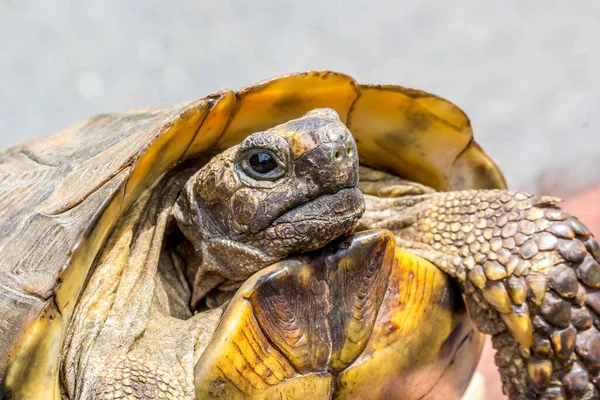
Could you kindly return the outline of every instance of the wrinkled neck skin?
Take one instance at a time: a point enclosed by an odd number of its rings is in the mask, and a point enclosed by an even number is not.
[[[193,368],[220,320],[223,310],[218,308],[193,316],[189,306],[189,286],[182,274],[183,262],[165,246],[165,238],[172,220],[172,207],[189,173],[164,179],[158,186],[144,193],[118,223],[96,262],[95,269],[81,297],[68,330],[61,358],[61,385],[64,397],[72,399],[99,399],[108,394],[116,395],[118,390],[134,383],[153,392],[154,388],[147,382],[136,382],[140,375],[131,375],[131,371],[149,371],[155,378],[153,385],[164,385],[172,390],[176,398],[193,398]]]
[[[269,254],[259,249],[231,239],[224,233],[222,228],[211,213],[207,212],[202,203],[189,198],[184,191],[180,199],[175,205],[173,213],[178,226],[185,238],[179,241],[175,246],[178,255],[183,259],[185,266],[183,272],[191,287],[189,305],[193,310],[217,307],[231,297],[244,280],[255,272],[268,266],[283,258]]]

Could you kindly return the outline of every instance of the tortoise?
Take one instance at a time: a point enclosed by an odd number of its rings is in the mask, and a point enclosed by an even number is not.
[[[213,398],[324,398],[406,399],[459,398],[467,386],[481,352],[484,334],[492,335],[504,391],[511,398],[597,398],[600,363],[600,248],[585,225],[556,205],[559,199],[509,191],[500,170],[474,140],[469,120],[457,106],[437,96],[400,86],[359,84],[348,75],[327,71],[313,71],[271,79],[236,91],[222,91],[191,103],[165,108],[141,108],[93,117],[51,136],[0,152],[0,226],[0,396],[14,399]]]

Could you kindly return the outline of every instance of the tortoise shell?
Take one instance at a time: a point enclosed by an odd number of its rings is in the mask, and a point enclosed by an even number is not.
[[[204,152],[221,150],[236,144],[248,135],[298,117],[315,108],[328,107],[335,110],[356,139],[361,163],[428,185],[440,191],[506,187],[501,172],[474,140],[469,120],[459,108],[446,100],[424,92],[393,85],[361,85],[347,75],[328,71],[317,71],[282,76],[234,91],[222,91],[183,105],[151,109],[142,108],[92,117],[51,136],[3,150],[0,155],[0,380],[5,380],[8,369],[24,381],[35,378],[37,386],[45,388],[45,395],[58,396],[58,360],[66,328],[95,258],[118,219],[138,197],[169,169]]]

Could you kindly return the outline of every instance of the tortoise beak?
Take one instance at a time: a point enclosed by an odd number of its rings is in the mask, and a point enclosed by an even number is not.
[[[467,339],[473,337],[473,328],[460,301],[452,300],[458,292],[448,294],[448,281],[440,271],[425,261],[396,248],[394,237],[388,230],[364,231],[330,245],[315,253],[282,261],[260,271],[243,284],[231,301],[210,343],[196,364],[194,373],[196,396],[200,398],[317,398],[410,398],[405,394],[427,391],[434,373],[448,390],[463,391],[472,372],[449,367],[460,348],[477,358],[482,342]]]

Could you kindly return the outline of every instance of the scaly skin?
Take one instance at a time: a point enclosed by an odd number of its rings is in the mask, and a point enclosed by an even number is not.
[[[388,228],[394,232],[400,245],[427,259],[456,279],[465,295],[471,315],[480,330],[493,336],[493,345],[497,349],[496,362],[502,376],[504,391],[512,399],[554,398],[585,399],[597,398],[600,392],[596,386],[600,364],[600,264],[600,248],[589,231],[573,216],[556,206],[557,199],[533,196],[525,193],[495,190],[440,193],[394,198],[366,197],[367,209],[360,223],[362,228]]]

